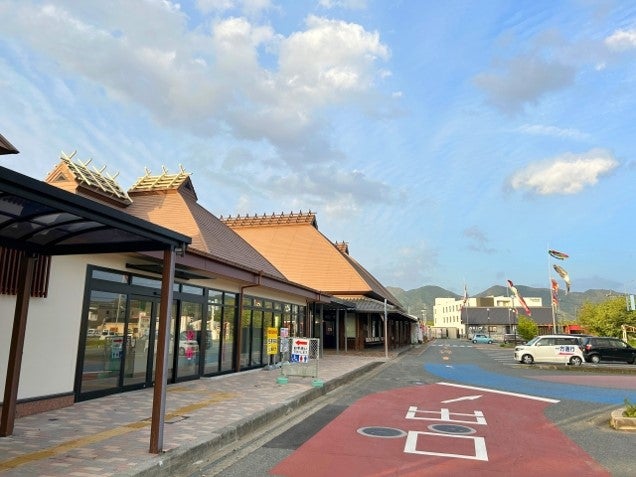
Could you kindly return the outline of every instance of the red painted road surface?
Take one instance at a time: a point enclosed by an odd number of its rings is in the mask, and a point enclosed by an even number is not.
[[[607,476],[611,475],[544,417],[544,409],[556,401],[534,399],[530,396],[506,394],[484,389],[438,383],[388,391],[365,397],[354,404],[291,455],[270,471],[271,475],[290,477],[361,476],[415,476],[428,475],[451,476],[513,475],[534,477],[547,475],[570,476]],[[571,465],[563,465],[565,459]]]

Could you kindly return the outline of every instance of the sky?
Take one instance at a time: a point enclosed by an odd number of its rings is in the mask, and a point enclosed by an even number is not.
[[[146,173],[189,171],[200,204],[218,217],[315,211],[319,229],[330,241],[348,242],[350,255],[384,284],[409,290],[433,284],[458,293],[476,294],[493,285],[513,284],[547,288],[552,277],[565,285],[552,268],[556,262],[569,272],[573,292],[600,288],[632,293],[636,292],[636,1],[448,0],[204,0],[176,2],[167,0],[0,1],[0,131],[21,153],[0,157],[1,165],[43,181],[64,152],[113,176],[125,190]],[[547,254],[549,248],[570,256],[560,263]]]

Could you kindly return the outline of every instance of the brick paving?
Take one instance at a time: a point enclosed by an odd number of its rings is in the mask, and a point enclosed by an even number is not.
[[[78,403],[66,408],[23,417],[16,420],[13,436],[0,438],[0,473],[1,477],[112,476],[155,475],[193,454],[224,445],[255,426],[281,415],[286,407],[296,407],[345,383],[352,378],[369,370],[386,360],[384,352],[326,354],[320,361],[318,377],[325,385],[316,385],[313,378],[291,376],[286,384],[280,384],[277,379],[281,375],[279,369],[261,369],[175,384],[167,386],[166,413],[163,437],[163,454],[149,454],[152,389],[133,391]],[[391,352],[389,360],[399,353]]]

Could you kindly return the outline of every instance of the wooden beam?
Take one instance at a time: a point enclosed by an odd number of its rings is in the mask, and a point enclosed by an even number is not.
[[[22,256],[19,272],[19,277],[13,327],[8,361],[3,403],[0,421],[0,438],[12,435],[14,427],[16,406],[24,345],[29,303],[35,267],[36,257],[27,253]]]
[[[175,249],[166,249],[164,253],[164,263],[162,275],[162,284],[160,305],[158,342],[153,397],[149,453],[160,454],[163,450],[163,435],[166,401],[166,391],[168,371],[168,351],[170,343],[170,324],[173,296],[173,287],[175,268]]]

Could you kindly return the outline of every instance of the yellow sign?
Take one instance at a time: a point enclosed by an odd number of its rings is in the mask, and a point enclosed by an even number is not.
[[[278,353],[278,343],[277,328],[273,327],[268,327],[266,333],[266,337],[267,355],[274,355]]]

